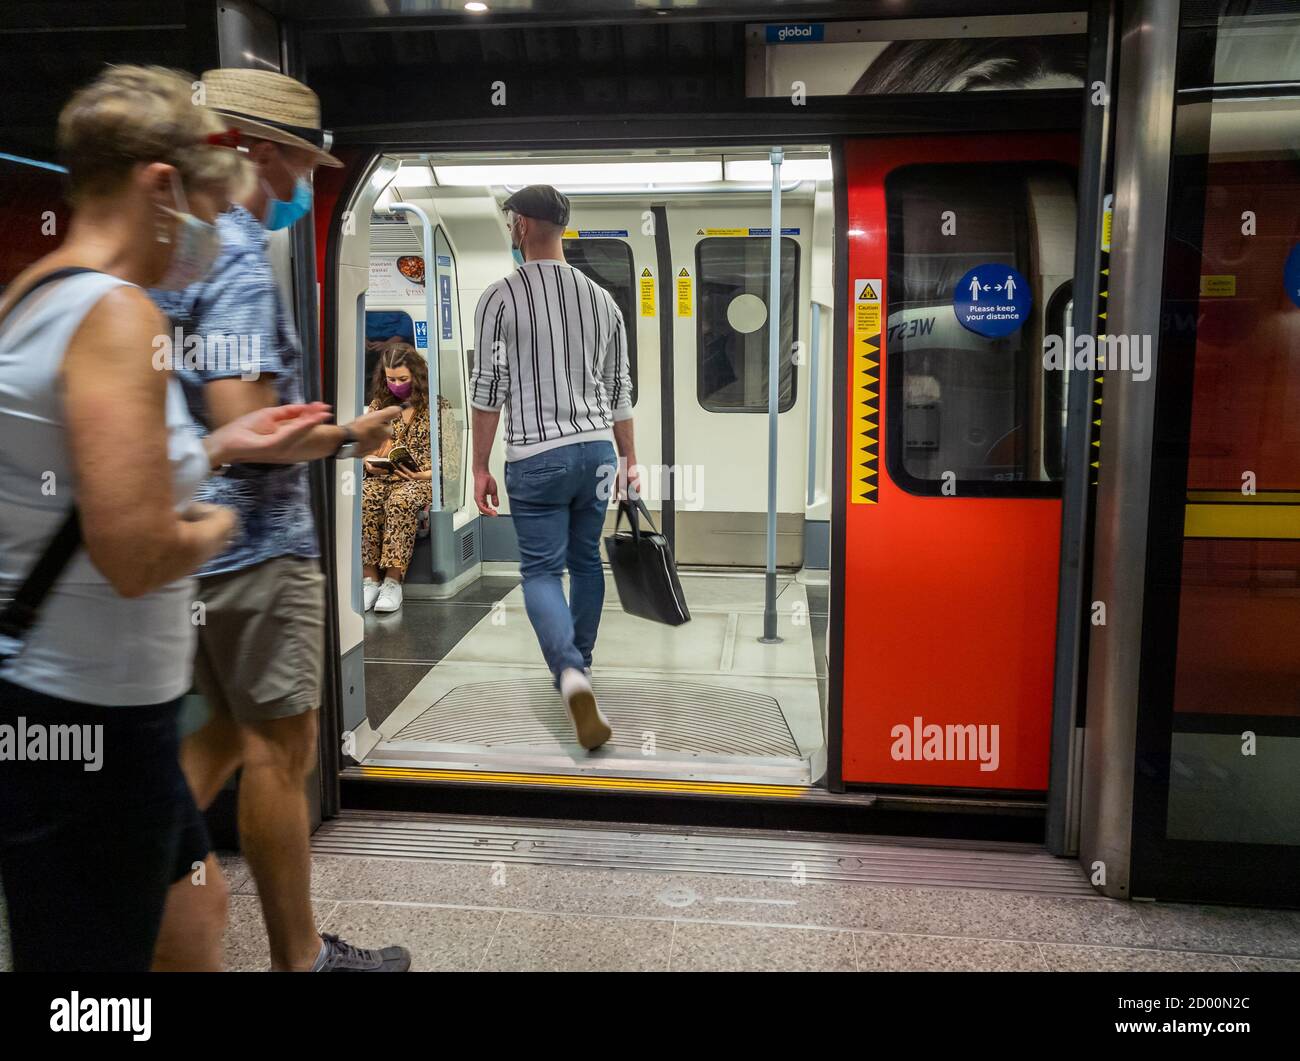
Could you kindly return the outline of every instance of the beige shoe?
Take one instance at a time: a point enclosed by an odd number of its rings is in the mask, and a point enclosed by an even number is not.
[[[612,728],[598,706],[589,679],[583,672],[570,667],[561,673],[560,680],[560,691],[574,725],[579,743],[587,750],[594,750],[607,742],[612,735]]]

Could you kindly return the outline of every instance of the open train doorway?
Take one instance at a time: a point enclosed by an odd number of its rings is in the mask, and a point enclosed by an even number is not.
[[[394,348],[404,353],[421,401],[405,412],[396,441],[429,470],[428,498],[414,515],[400,606],[368,607],[365,579],[376,559],[374,484],[339,469],[335,534],[344,696],[345,750],[366,776],[397,778],[531,778],[719,791],[735,785],[794,791],[818,784],[826,770],[826,630],[830,511],[830,366],[835,238],[830,149],[820,145],[786,148],[781,159],[778,308],[772,308],[772,165],[768,145],[751,149],[487,154],[389,153],[372,160],[345,213],[338,257],[337,407],[357,410],[386,397]],[[579,746],[525,613],[508,494],[497,517],[480,516],[472,494],[469,381],[477,359],[474,312],[484,289],[516,268],[501,204],[514,190],[534,182],[554,185],[572,201],[563,256],[613,297],[625,325],[643,498],[674,548],[692,621],[680,627],[660,626],[623,613],[610,577],[593,662],[593,686],[615,736],[592,754]],[[769,342],[775,328],[778,346],[776,484],[769,492]],[[769,509],[775,521],[775,642],[763,642]],[[504,487],[504,445],[494,443],[491,472]]]

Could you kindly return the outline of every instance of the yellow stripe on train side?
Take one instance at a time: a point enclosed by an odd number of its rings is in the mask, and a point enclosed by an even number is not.
[[[1300,539],[1300,505],[1280,503],[1267,504],[1238,502],[1229,504],[1187,504],[1185,511],[1184,538],[1259,539]]]
[[[1228,490],[1230,491],[1189,491],[1187,497],[1189,503],[1258,504],[1262,505],[1275,504],[1300,504],[1300,492],[1278,491],[1266,491],[1244,496],[1240,491]]]
[[[698,782],[663,779],[645,779],[514,773],[460,770],[365,766],[357,767],[363,777],[379,779],[470,782],[475,783],[549,786],[626,791],[758,796],[791,798],[803,795],[812,790],[798,786],[717,782]]]

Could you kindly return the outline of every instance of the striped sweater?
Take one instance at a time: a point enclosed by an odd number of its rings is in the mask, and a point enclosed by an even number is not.
[[[612,438],[612,422],[632,417],[630,368],[624,320],[611,295],[577,269],[558,260],[536,260],[519,267],[513,274],[493,283],[480,298],[475,316],[475,365],[470,382],[470,402],[476,409],[505,410],[506,460],[516,461],[566,444]]]

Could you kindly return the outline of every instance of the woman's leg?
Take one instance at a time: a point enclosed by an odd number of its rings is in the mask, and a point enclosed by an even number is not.
[[[384,508],[383,545],[380,562],[389,577],[402,581],[413,553],[420,510],[432,502],[432,484],[428,482],[402,481],[395,484],[389,494]]]
[[[378,579],[385,519],[385,505],[390,485],[386,480],[369,475],[363,481],[362,516],[362,561],[364,577]]]
[[[24,718],[28,733],[40,732],[79,742],[77,755],[6,763],[0,777],[0,872],[6,896],[14,970],[60,971],[147,971],[150,967],[165,900],[180,857],[204,859],[209,851],[204,829],[188,844],[183,837],[197,816],[180,772],[176,723],[179,701],[161,705],[97,707],[50,698],[0,680],[0,700]]]

